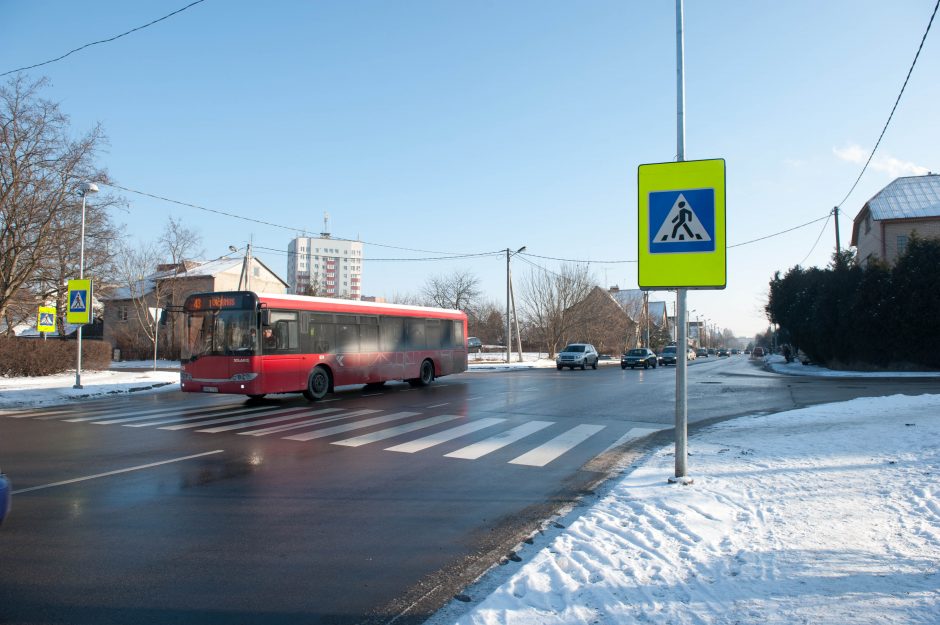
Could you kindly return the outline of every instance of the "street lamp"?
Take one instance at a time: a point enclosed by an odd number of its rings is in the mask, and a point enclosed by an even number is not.
[[[96,184],[91,182],[87,182],[82,186],[81,193],[82,200],[81,223],[80,246],[80,274],[79,279],[83,279],[84,265],[84,249],[85,217],[86,199],[89,194],[93,194],[98,192],[98,188]],[[78,328],[77,341],[77,359],[75,383],[72,388],[78,389],[82,389],[81,378],[82,336],[82,332],[83,326],[80,324]],[[87,301],[86,306],[91,307],[93,302]],[[88,294],[91,295],[91,290]]]
[[[513,253],[508,247],[506,250],[507,276],[506,324],[506,361],[508,364],[511,360],[511,324],[510,310],[511,300],[513,303],[513,317],[515,317],[514,310],[514,299],[512,289],[510,262],[511,256],[522,252],[526,250],[526,246],[522,246]],[[518,346],[518,350],[520,362],[522,358],[521,353],[521,337],[519,337],[518,325],[518,321],[516,318],[516,327]]]

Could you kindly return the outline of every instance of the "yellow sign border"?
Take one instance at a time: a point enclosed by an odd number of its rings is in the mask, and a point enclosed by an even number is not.
[[[37,332],[46,333],[55,332],[56,328],[55,323],[56,307],[39,307],[37,315],[37,324],[36,326]],[[53,317],[53,325],[49,326],[45,326],[41,324],[42,314],[51,314]]]
[[[638,283],[641,289],[724,289],[727,284],[726,195],[726,172],[724,158],[706,160],[643,164],[638,167],[637,181],[638,203]],[[650,253],[649,216],[649,196],[652,192],[693,190],[707,188],[714,189],[715,199],[715,250],[708,252],[660,253]]]
[[[67,315],[67,322],[71,324],[89,324],[91,319],[92,301],[92,279],[69,279],[68,284]],[[73,312],[71,308],[72,296],[73,291],[87,291],[87,297],[85,312]]]

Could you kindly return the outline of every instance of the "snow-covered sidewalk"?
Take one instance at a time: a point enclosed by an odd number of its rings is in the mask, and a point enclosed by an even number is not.
[[[592,507],[559,523],[567,528],[548,531],[543,539],[519,552],[524,562],[498,567],[465,592],[471,603],[454,601],[431,619],[430,625],[509,625],[662,623],[667,624],[782,624],[940,623],[940,395],[861,399],[772,415],[746,417],[715,425],[689,439],[691,487],[666,484],[674,469],[673,447],[660,448],[608,488]]]

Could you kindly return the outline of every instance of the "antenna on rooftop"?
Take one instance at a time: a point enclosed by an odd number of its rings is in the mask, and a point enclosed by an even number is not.
[[[324,211],[324,229],[321,233],[321,238],[330,238],[329,225],[329,213]]]

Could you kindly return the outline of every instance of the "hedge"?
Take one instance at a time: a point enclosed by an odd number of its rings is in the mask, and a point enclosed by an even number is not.
[[[62,373],[75,370],[77,340],[27,338],[0,337],[0,377],[36,377]],[[85,340],[82,344],[82,370],[108,370],[111,360],[111,349],[109,343],[95,340]]]

